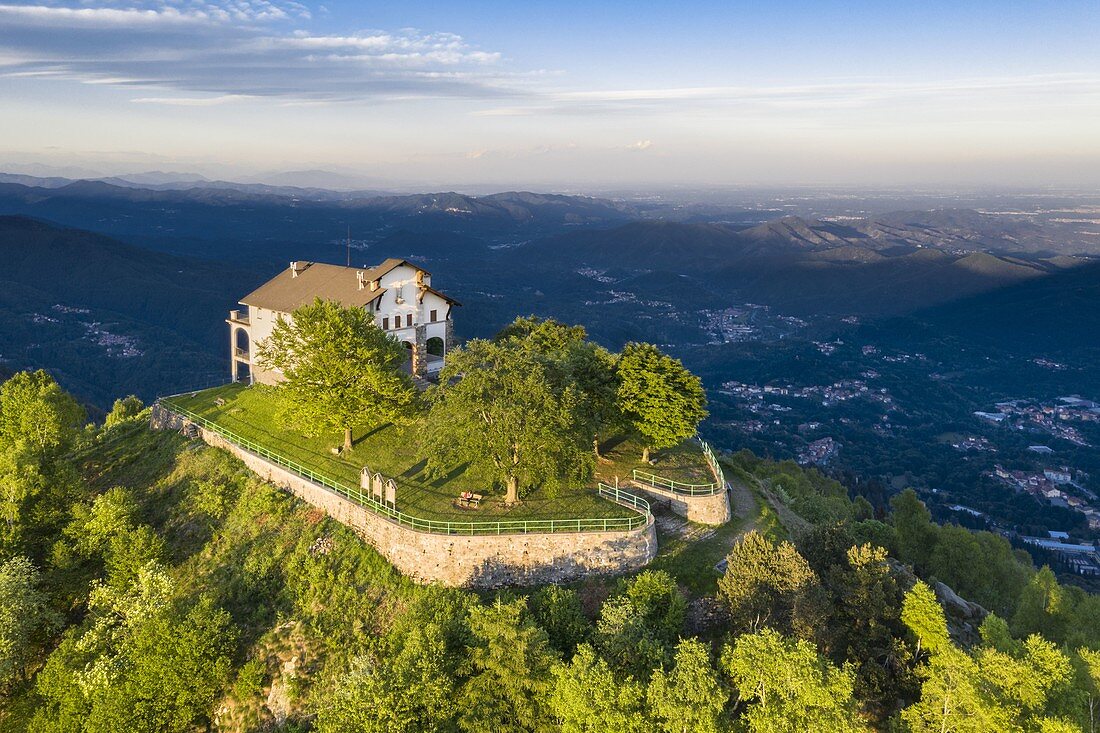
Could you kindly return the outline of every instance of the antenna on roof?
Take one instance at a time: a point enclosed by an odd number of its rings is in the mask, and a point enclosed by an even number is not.
[[[347,230],[347,245],[346,249],[347,255],[347,265],[349,268],[351,263],[350,256],[350,223]]]

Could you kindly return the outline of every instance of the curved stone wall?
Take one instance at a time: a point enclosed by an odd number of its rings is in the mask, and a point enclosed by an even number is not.
[[[670,506],[672,511],[685,517],[691,521],[709,525],[725,525],[732,517],[727,489],[711,495],[690,496],[673,492],[670,490],[652,486],[637,480],[629,482],[633,488],[640,490],[653,500]]]
[[[333,492],[232,443],[212,431],[193,426],[208,444],[228,450],[261,478],[290,492],[353,529],[387,558],[400,572],[422,583],[438,582],[446,585],[489,588],[510,585],[529,585],[567,582],[591,575],[614,575],[639,569],[652,561],[657,549],[656,531],[652,519],[644,526],[631,531],[460,536],[423,533],[394,523]],[[156,429],[181,429],[189,422],[158,405],[153,409],[152,426]]]

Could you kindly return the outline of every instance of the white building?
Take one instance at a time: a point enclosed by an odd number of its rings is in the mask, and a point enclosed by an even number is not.
[[[281,378],[278,373],[265,370],[253,361],[256,345],[269,337],[278,319],[288,318],[294,310],[319,298],[338,302],[346,307],[364,307],[373,314],[376,324],[395,339],[403,343],[410,352],[409,369],[417,377],[437,372],[442,368],[446,354],[453,345],[452,307],[460,303],[431,287],[431,273],[407,261],[392,258],[373,268],[358,268],[300,261],[292,262],[287,269],[239,301],[248,310],[232,310],[229,315],[232,378],[237,381],[273,384]]]

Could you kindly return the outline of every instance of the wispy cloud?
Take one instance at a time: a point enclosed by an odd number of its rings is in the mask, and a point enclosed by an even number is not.
[[[168,105],[173,106],[193,106],[197,107],[216,106],[234,102],[243,101],[254,98],[247,95],[222,95],[211,97],[151,97],[137,98],[130,101],[135,103]]]
[[[881,79],[862,79],[803,85],[777,85],[651,88],[570,91],[550,93],[505,106],[487,108],[474,113],[481,116],[527,116],[540,114],[599,115],[618,113],[644,113],[664,110],[680,113],[692,109],[783,112],[846,110],[929,100],[942,104],[961,104],[966,106],[988,100],[1048,99],[1062,104],[1082,102],[1095,104],[1100,97],[1100,76],[1086,73],[950,79],[933,82],[910,82]]]
[[[501,53],[479,49],[456,34],[406,29],[394,32],[370,30],[329,36],[307,30],[312,12],[300,3],[262,0],[195,0],[185,3],[155,2],[29,5],[0,4],[0,77],[46,76],[105,85],[140,86],[179,94],[178,99],[165,94],[150,95],[135,101],[185,105],[210,105],[250,97],[276,97],[296,103],[436,97],[473,97],[492,100],[506,94],[511,75],[500,69]]]

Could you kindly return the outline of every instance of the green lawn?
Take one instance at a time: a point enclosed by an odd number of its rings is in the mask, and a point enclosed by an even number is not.
[[[597,477],[606,483],[613,484],[616,475],[622,484],[630,480],[634,469],[647,472],[661,477],[688,484],[705,484],[714,482],[714,477],[702,453],[701,448],[695,441],[685,441],[676,447],[651,453],[652,465],[641,462],[642,446],[636,440],[615,438],[601,444],[602,459],[597,467]]]
[[[344,483],[357,487],[361,466],[367,466],[397,481],[397,510],[421,519],[448,521],[607,518],[637,516],[632,510],[601,498],[595,492],[595,479],[589,487],[563,488],[554,499],[537,490],[513,507],[504,507],[502,493],[473,482],[462,466],[456,466],[443,477],[432,479],[425,474],[425,464],[420,447],[420,439],[429,427],[423,420],[401,427],[388,424],[355,434],[354,450],[338,457],[330,449],[343,441],[339,435],[316,438],[307,437],[276,421],[276,392],[267,386],[246,387],[236,384],[164,399],[166,403],[189,410],[312,470]],[[610,454],[616,461],[598,466],[598,480],[609,481],[613,473],[608,473],[607,468],[621,466],[629,478],[628,464],[640,458],[640,449],[628,441],[619,444]],[[464,489],[485,495],[479,509],[463,509],[455,505],[456,498]],[[691,447],[687,444],[668,453],[681,465],[688,465]],[[695,445],[694,456],[699,468],[706,471],[704,459]]]

